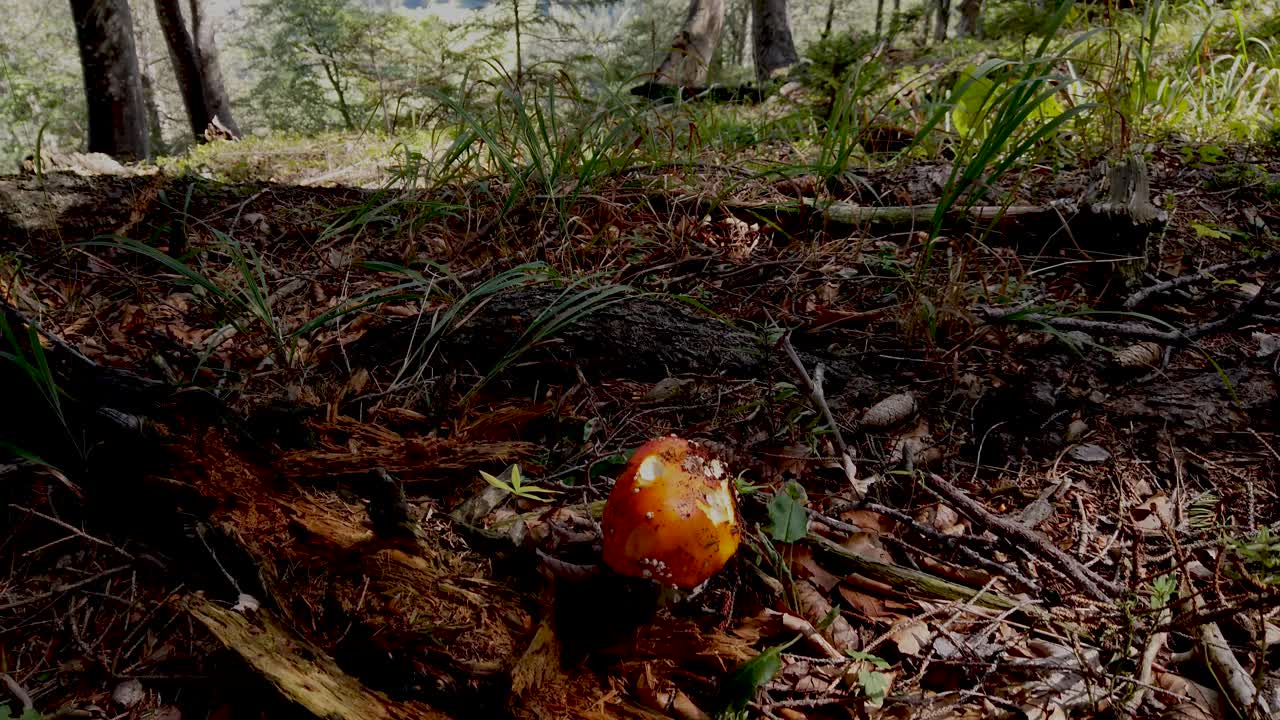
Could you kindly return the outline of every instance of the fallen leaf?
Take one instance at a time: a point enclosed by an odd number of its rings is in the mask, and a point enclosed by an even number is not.
[[[967,527],[963,520],[955,510],[944,504],[936,503],[923,507],[917,514],[916,520],[946,535],[958,536],[966,533]]]
[[[1153,496],[1141,504],[1131,509],[1130,515],[1134,523],[1134,527],[1142,532],[1153,533],[1173,528],[1175,523],[1173,506],[1169,497],[1161,493]]]
[[[892,556],[883,546],[879,539],[879,535],[874,533],[861,532],[851,534],[841,545],[852,552],[861,557],[881,563],[892,564],[893,560]]]
[[[921,651],[929,642],[933,634],[926,624],[918,621],[910,622],[899,628],[895,628],[890,636],[897,646],[900,653],[907,656],[918,657]]]
[[[1265,333],[1253,333],[1253,339],[1258,343],[1258,349],[1255,355],[1260,358],[1271,356],[1280,350],[1280,335]]]

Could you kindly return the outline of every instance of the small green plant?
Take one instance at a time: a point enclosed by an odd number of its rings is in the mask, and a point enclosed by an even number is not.
[[[25,342],[21,341],[5,315],[0,311],[0,334],[3,338],[8,349],[0,351],[0,359],[8,362],[18,367],[38,390],[62,428],[65,435],[80,456],[84,456],[85,448],[74,432],[62,404],[62,397],[65,393],[59,386],[41,344],[39,334],[35,327],[28,327]]]
[[[800,484],[793,481],[788,484],[769,501],[768,508],[770,522],[768,530],[771,538],[779,542],[792,543],[800,541],[808,535],[808,516],[805,510],[806,494],[804,489]]]
[[[1228,544],[1242,561],[1245,569],[1252,575],[1255,580],[1269,586],[1280,586],[1280,536],[1275,535],[1270,528],[1264,527],[1251,537],[1228,540]]]
[[[291,367],[295,364],[297,342],[299,338],[340,317],[367,307],[412,297],[411,291],[420,287],[421,283],[410,281],[360,295],[323,312],[292,330],[287,330],[282,320],[276,314],[262,259],[255,250],[218,231],[213,231],[220,242],[216,247],[228,256],[235,271],[234,280],[221,280],[142,242],[123,237],[85,242],[85,246],[109,247],[130,251],[153,260],[177,275],[180,281],[196,289],[199,296],[224,313],[227,323],[238,332],[248,334],[257,328],[266,332],[282,366]],[[207,347],[204,355],[211,354],[217,347]]]
[[[788,642],[767,648],[754,658],[744,663],[725,679],[722,692],[723,702],[720,718],[747,718],[747,706],[754,698],[759,689],[769,682],[782,667],[781,654],[800,639],[799,635]]]
[[[1152,610],[1158,610],[1169,606],[1177,594],[1177,578],[1169,573],[1155,578],[1152,583],[1149,604]]]
[[[7,704],[0,704],[0,720],[42,720],[42,714],[33,708],[25,709],[20,715],[14,716],[11,710]]]
[[[539,502],[550,502],[554,496],[561,493],[562,491],[544,487],[524,482],[521,471],[518,465],[512,465],[503,475],[509,477],[509,481],[504,480],[497,476],[492,475],[484,471],[480,471],[482,478],[490,485],[500,489],[514,496]]]
[[[880,657],[859,651],[847,651],[848,656],[865,664],[858,670],[858,684],[869,704],[874,707],[880,707],[885,699],[893,678],[883,671],[890,669],[890,664]]]

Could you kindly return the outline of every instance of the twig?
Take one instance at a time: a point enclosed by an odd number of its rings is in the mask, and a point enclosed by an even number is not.
[[[1095,599],[1104,602],[1110,601],[1110,596],[1119,594],[1120,590],[1115,584],[1092,572],[1040,534],[1020,522],[998,516],[962,491],[936,474],[928,474],[930,487],[956,505],[958,509],[985,524],[998,529],[1014,539],[1021,541],[1052,561],[1060,571],[1075,582],[1077,586]]]
[[[1205,623],[1198,628],[1197,635],[1200,642],[1200,648],[1212,674],[1224,691],[1230,698],[1235,710],[1242,716],[1249,716],[1253,709],[1261,710],[1261,717],[1275,717],[1265,695],[1258,692],[1248,673],[1240,663],[1216,623]]]
[[[790,341],[790,331],[781,340],[782,347],[798,372],[812,400],[819,410],[825,422],[831,430],[834,444],[841,459],[842,468],[856,496],[861,499],[862,493],[858,488],[857,478],[851,454],[826,400],[822,386],[824,371],[823,366],[819,364],[815,369],[815,376],[811,377]]]
[[[1136,715],[1144,700],[1149,687],[1154,684],[1154,667],[1156,658],[1166,645],[1168,632],[1154,631],[1148,639],[1139,666],[1139,672],[1134,694],[1124,706],[1130,714]],[[1156,622],[1157,626],[1165,624],[1170,616],[1169,608],[1162,608]]]
[[[1054,316],[1041,313],[1030,313],[1016,317],[1016,320],[1043,324],[1058,330],[1077,330],[1088,333],[1104,334],[1165,343],[1181,342],[1185,340],[1184,334],[1177,330],[1163,331],[1140,324],[1090,320],[1082,318]],[[1020,311],[1017,307],[1006,311],[994,308],[976,308],[977,315],[988,321],[1002,321]]]
[[[131,565],[121,565],[101,572],[73,583],[56,586],[50,591],[23,599],[0,605],[0,611],[6,611],[50,598],[60,593],[68,592],[124,570],[128,569]]]
[[[1155,284],[1137,291],[1130,295],[1123,305],[1126,309],[1134,309],[1154,295],[1170,291],[1182,287],[1211,279],[1213,275],[1226,271],[1250,268],[1256,266],[1263,266],[1280,262],[1280,252],[1273,252],[1263,257],[1217,264],[1203,269],[1193,274],[1185,275]]]
[[[30,696],[21,685],[19,685],[8,673],[0,673],[0,683],[4,684],[12,695],[18,700],[21,705],[24,716],[35,708]]]
[[[907,514],[870,503],[852,506],[883,514],[907,525],[914,531],[954,552],[963,556],[976,565],[996,574],[1003,575],[1021,584],[1030,591],[1037,592],[1041,589],[1038,584],[1013,568],[989,559],[972,549],[961,544],[959,536],[947,535],[914,521]],[[864,532],[862,528],[812,509],[806,509],[811,518],[841,532],[850,533]]]
[[[1092,320],[1083,318],[1056,316],[1040,313],[1018,314],[1024,312],[1025,307],[1002,308],[980,307],[975,309],[976,314],[988,322],[1004,321],[1017,314],[1016,320],[1043,324],[1058,330],[1075,330],[1091,334],[1102,334],[1175,345],[1188,343],[1205,336],[1228,329],[1248,317],[1263,304],[1265,293],[1261,288],[1256,295],[1233,310],[1214,320],[1185,329],[1159,330],[1143,324]]]
[[[1188,338],[1195,339],[1218,331],[1227,329],[1239,323],[1252,314],[1264,304],[1267,294],[1267,289],[1264,285],[1259,287],[1255,295],[1240,305],[1233,311],[1228,313],[1217,319],[1189,329],[1186,333]]]
[[[135,556],[114,544],[91,535],[82,530],[59,519],[26,507],[10,503],[10,508],[38,517],[56,525],[88,541],[108,548],[130,560],[136,560]]]
[[[808,373],[803,362],[798,355],[790,340],[790,332],[781,339],[782,346],[800,375],[803,382],[813,401],[820,411],[824,420],[832,430],[834,443],[838,452],[842,455],[848,455],[848,447],[828,405],[822,387]],[[820,378],[823,372],[822,366],[818,365],[815,372]]]
[[[962,543],[979,547],[985,550],[994,549],[997,545],[996,541],[976,535],[949,535],[940,532],[918,522],[907,513],[875,503],[868,502],[849,505],[848,508],[864,509],[890,518],[905,525],[914,531],[932,540],[943,543],[949,546],[957,546]]]

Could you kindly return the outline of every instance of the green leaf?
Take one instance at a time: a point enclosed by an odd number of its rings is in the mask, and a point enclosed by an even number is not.
[[[878,669],[882,670],[886,670],[891,667],[889,663],[880,657],[861,651],[846,651],[846,653],[851,659],[868,662]]]
[[[758,689],[771,680],[781,668],[780,654],[795,641],[793,640],[785,644],[768,648],[751,660],[747,661],[730,675],[724,683],[725,713],[741,713],[755,696]]]
[[[1191,223],[1191,226],[1197,237],[1201,238],[1220,239],[1224,240],[1230,238],[1229,234],[1213,227],[1198,223]]]
[[[510,481],[504,481],[501,477],[497,477],[480,470],[481,477],[489,484],[515,496],[542,502],[549,502],[553,496],[561,493],[563,491],[538,486],[531,483],[525,483],[522,478],[522,474],[518,465],[512,465],[504,474]]]
[[[780,493],[775,494],[767,507],[770,520],[769,533],[774,540],[787,543],[796,542],[806,537],[808,529],[808,519],[804,507],[806,496],[804,488],[794,481],[788,483]]]
[[[883,703],[890,685],[890,676],[882,672],[863,670],[858,672],[859,685],[871,705],[878,706]]]

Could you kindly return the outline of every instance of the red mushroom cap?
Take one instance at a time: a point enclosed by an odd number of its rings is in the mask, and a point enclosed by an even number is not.
[[[651,440],[638,448],[618,479],[603,513],[603,560],[618,574],[652,579],[684,589],[695,588],[725,565],[739,545],[740,535],[734,481],[725,464],[705,448],[674,436]]]

